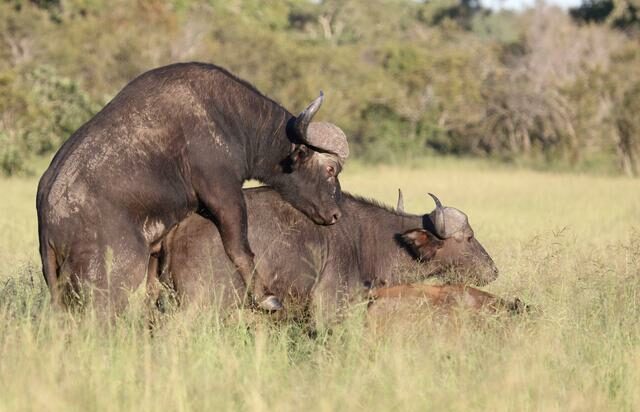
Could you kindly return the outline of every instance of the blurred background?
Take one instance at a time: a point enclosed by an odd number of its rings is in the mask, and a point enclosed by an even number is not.
[[[226,67],[296,113],[323,89],[327,97],[319,117],[340,125],[348,134],[354,155],[362,162],[404,164],[435,156],[478,157],[540,169],[635,175],[640,174],[640,0],[557,0],[552,5],[521,0],[448,0],[414,1],[207,0],[139,1],[108,0],[0,0],[0,175],[35,174],[70,134],[102,107],[130,80],[151,68],[179,61],[204,61]]]

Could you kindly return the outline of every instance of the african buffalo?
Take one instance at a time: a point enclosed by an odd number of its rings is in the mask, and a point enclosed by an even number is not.
[[[458,275],[448,280],[463,281],[483,285],[495,279],[498,273],[493,261],[474,236],[465,214],[457,209],[443,206],[435,196],[436,208],[430,214],[414,215],[391,209],[372,201],[344,193],[341,207],[343,214],[339,222],[332,226],[317,226],[285,202],[275,191],[265,187],[244,190],[248,213],[249,238],[256,254],[256,264],[261,273],[275,274],[266,280],[269,289],[293,307],[305,307],[315,313],[332,317],[344,301],[366,295],[370,287],[389,286],[437,275]],[[225,308],[236,306],[243,292],[241,279],[234,275],[233,266],[226,257],[217,229],[209,220],[193,214],[178,225],[163,243],[164,259],[161,278],[177,292],[179,299],[206,304],[213,301]]]
[[[518,314],[530,312],[532,308],[517,298],[513,300],[505,300],[489,293],[466,285],[448,285],[408,284],[372,289],[369,293],[369,302],[367,310],[367,326],[374,330],[388,334],[395,330],[401,331],[410,326],[414,331],[422,321],[431,319],[456,323],[459,319],[455,316],[460,313],[459,308],[470,314],[481,313],[497,313]]]
[[[342,193],[337,176],[348,153],[346,137],[338,127],[328,123],[310,121],[323,102],[322,94],[297,117],[250,85],[217,66],[199,63],[184,63],[163,67],[144,73],[124,87],[109,104],[73,134],[57,153],[39,183],[37,197],[40,250],[44,274],[55,305],[65,298],[82,296],[90,289],[96,309],[116,313],[127,303],[127,291],[138,287],[147,272],[156,274],[157,254],[162,239],[173,227],[199,208],[207,211],[222,237],[221,249],[234,264],[244,284],[251,285],[254,272],[254,257],[247,238],[247,213],[242,192],[242,181],[253,178],[269,184],[288,202],[318,224],[334,224],[341,215],[338,204]],[[282,304],[265,286],[263,271],[258,271],[252,294],[263,309],[278,310]]]
[[[435,308],[449,310],[456,306],[463,306],[475,310],[486,310],[490,312],[495,312],[501,310],[505,310],[513,312],[519,312],[525,309],[525,306],[519,298],[512,301],[507,301],[489,293],[469,286],[457,284],[451,285],[408,284],[372,289],[368,295],[371,301],[368,309],[371,310],[376,306],[386,299],[420,299],[426,301]]]

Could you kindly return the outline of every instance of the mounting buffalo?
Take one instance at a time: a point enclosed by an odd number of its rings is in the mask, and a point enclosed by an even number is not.
[[[316,226],[269,187],[244,190],[248,213],[249,238],[256,254],[258,271],[274,275],[266,280],[268,288],[291,307],[300,308],[318,318],[332,319],[345,302],[364,297],[371,288],[390,286],[438,275],[444,276],[450,281],[484,285],[494,280],[499,273],[491,258],[475,237],[466,215],[457,209],[443,206],[435,196],[436,208],[430,214],[414,215],[345,193],[341,204],[342,218],[334,226]],[[166,238],[163,244],[163,264],[161,270],[161,280],[176,292],[179,301],[207,305],[213,302],[223,309],[237,306],[244,293],[242,279],[235,275],[232,264],[226,257],[218,230],[209,220],[197,215],[192,215],[179,224]]]
[[[253,298],[263,310],[278,310],[282,305],[265,284],[265,267],[255,273],[254,256],[247,238],[247,212],[242,191],[243,180],[256,179],[272,186],[282,198],[317,224],[332,225],[339,219],[341,191],[337,177],[348,154],[345,134],[334,124],[310,121],[323,103],[322,93],[297,117],[244,81],[217,66],[198,63],[184,63],[158,68],[142,74],[127,85],[98,113],[71,136],[56,154],[40,181],[37,194],[40,251],[44,275],[55,303],[68,303],[91,292],[96,310],[117,313],[126,305],[128,292],[140,285],[147,273],[157,273],[157,255],[162,240],[172,228],[200,209],[217,225],[216,236],[224,253],[233,263],[244,285],[253,285]]]

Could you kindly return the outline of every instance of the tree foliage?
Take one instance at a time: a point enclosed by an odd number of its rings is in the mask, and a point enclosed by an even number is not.
[[[131,1],[117,0],[0,0],[0,168],[8,174],[24,172],[34,157],[49,155],[75,130],[135,76],[151,68],[179,61],[207,61],[226,67],[294,111],[300,109],[322,89],[328,97],[320,116],[339,124],[347,132],[356,155],[371,161],[397,161],[434,152],[563,163],[580,168],[598,161],[630,174],[638,174],[638,121],[631,108],[636,103],[640,47],[633,31],[620,28],[619,22],[634,15],[622,13],[600,19],[570,16],[557,9],[541,6],[521,14],[488,12],[476,1],[347,0],[343,1],[273,0],[267,3],[256,0],[145,0]]]

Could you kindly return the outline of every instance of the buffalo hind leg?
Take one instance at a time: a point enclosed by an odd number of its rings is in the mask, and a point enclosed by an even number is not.
[[[101,318],[113,320],[117,315],[123,312],[128,303],[131,292],[140,286],[148,269],[150,251],[144,242],[129,234],[111,242],[107,242],[95,244],[86,244],[74,251],[67,261],[64,270],[84,304],[89,303],[94,309],[96,314]]]
[[[149,322],[149,326],[152,331],[158,320],[157,311],[163,309],[160,304],[162,287],[159,280],[160,274],[159,251],[152,251],[149,260],[147,272],[146,291],[146,299],[145,306],[148,313],[147,317]]]
[[[249,245],[247,231],[247,212],[241,182],[223,182],[219,180],[214,184],[206,184],[198,179],[194,179],[199,198],[214,217],[219,231],[226,254],[234,264],[246,284],[247,292],[252,291],[254,301],[260,309],[267,311],[280,311],[283,307],[279,299],[268,290],[263,278],[255,267],[254,256]]]

